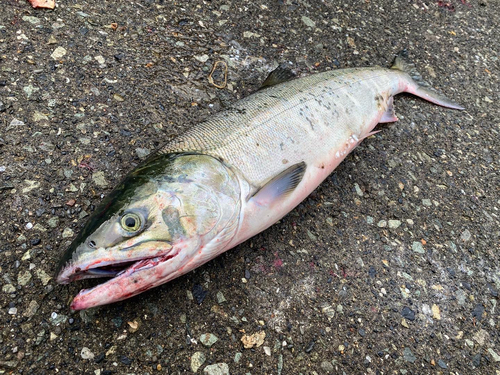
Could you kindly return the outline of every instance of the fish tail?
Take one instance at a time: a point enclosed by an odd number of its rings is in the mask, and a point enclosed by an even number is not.
[[[422,77],[416,69],[415,65],[408,59],[407,51],[403,49],[396,57],[391,68],[392,69],[398,70],[403,72],[410,76],[411,80],[405,91],[435,104],[445,107],[455,109],[462,110],[465,108],[449,99],[432,88]]]

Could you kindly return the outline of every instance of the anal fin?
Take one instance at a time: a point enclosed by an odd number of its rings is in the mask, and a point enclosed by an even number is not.
[[[288,196],[299,184],[302,180],[307,167],[304,161],[291,166],[273,178],[263,186],[254,194],[251,196],[249,200],[260,206],[268,206]]]
[[[393,101],[393,97],[392,96],[387,100],[387,104],[386,110],[383,114],[379,122],[380,123],[382,123],[395,122],[399,120],[396,116],[395,114]]]

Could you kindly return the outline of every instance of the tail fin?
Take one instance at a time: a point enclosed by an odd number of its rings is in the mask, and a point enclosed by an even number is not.
[[[424,99],[438,105],[454,109],[463,110],[463,107],[447,98],[430,87],[428,83],[424,81],[420,74],[417,71],[415,66],[408,58],[406,50],[402,50],[396,57],[391,68],[392,69],[403,71],[409,75],[413,81],[411,85],[408,86],[407,92],[408,92]]]

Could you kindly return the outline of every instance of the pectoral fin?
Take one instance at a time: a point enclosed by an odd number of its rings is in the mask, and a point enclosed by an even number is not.
[[[302,180],[306,169],[306,164],[303,161],[290,167],[273,178],[253,194],[249,200],[260,206],[268,206],[282,199],[292,192],[299,184]]]

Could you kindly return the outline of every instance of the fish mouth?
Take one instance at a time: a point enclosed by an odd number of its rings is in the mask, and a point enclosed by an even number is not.
[[[118,261],[114,262],[110,261],[103,261],[104,265],[85,267],[75,265],[71,265],[63,269],[57,277],[57,282],[61,284],[68,284],[75,281],[93,278],[114,278],[124,274],[130,274],[137,271],[157,266],[160,262],[164,262],[175,257],[178,253],[169,253],[164,255],[148,258],[142,258],[138,260],[122,261]]]
[[[154,286],[150,284],[146,286],[137,286],[132,293],[124,291],[135,284],[142,284],[137,281],[146,279],[146,277],[139,275],[155,273],[155,268],[169,266],[180,253],[180,249],[170,247],[168,252],[160,255],[126,260],[122,259],[111,259],[108,257],[93,257],[92,261],[71,263],[61,269],[57,277],[57,282],[61,284],[67,284],[74,281],[93,278],[108,278],[110,279],[89,289],[82,289],[73,300],[70,306],[71,310],[80,310],[92,307],[122,300],[144,291]],[[92,297],[88,298],[91,293]]]

